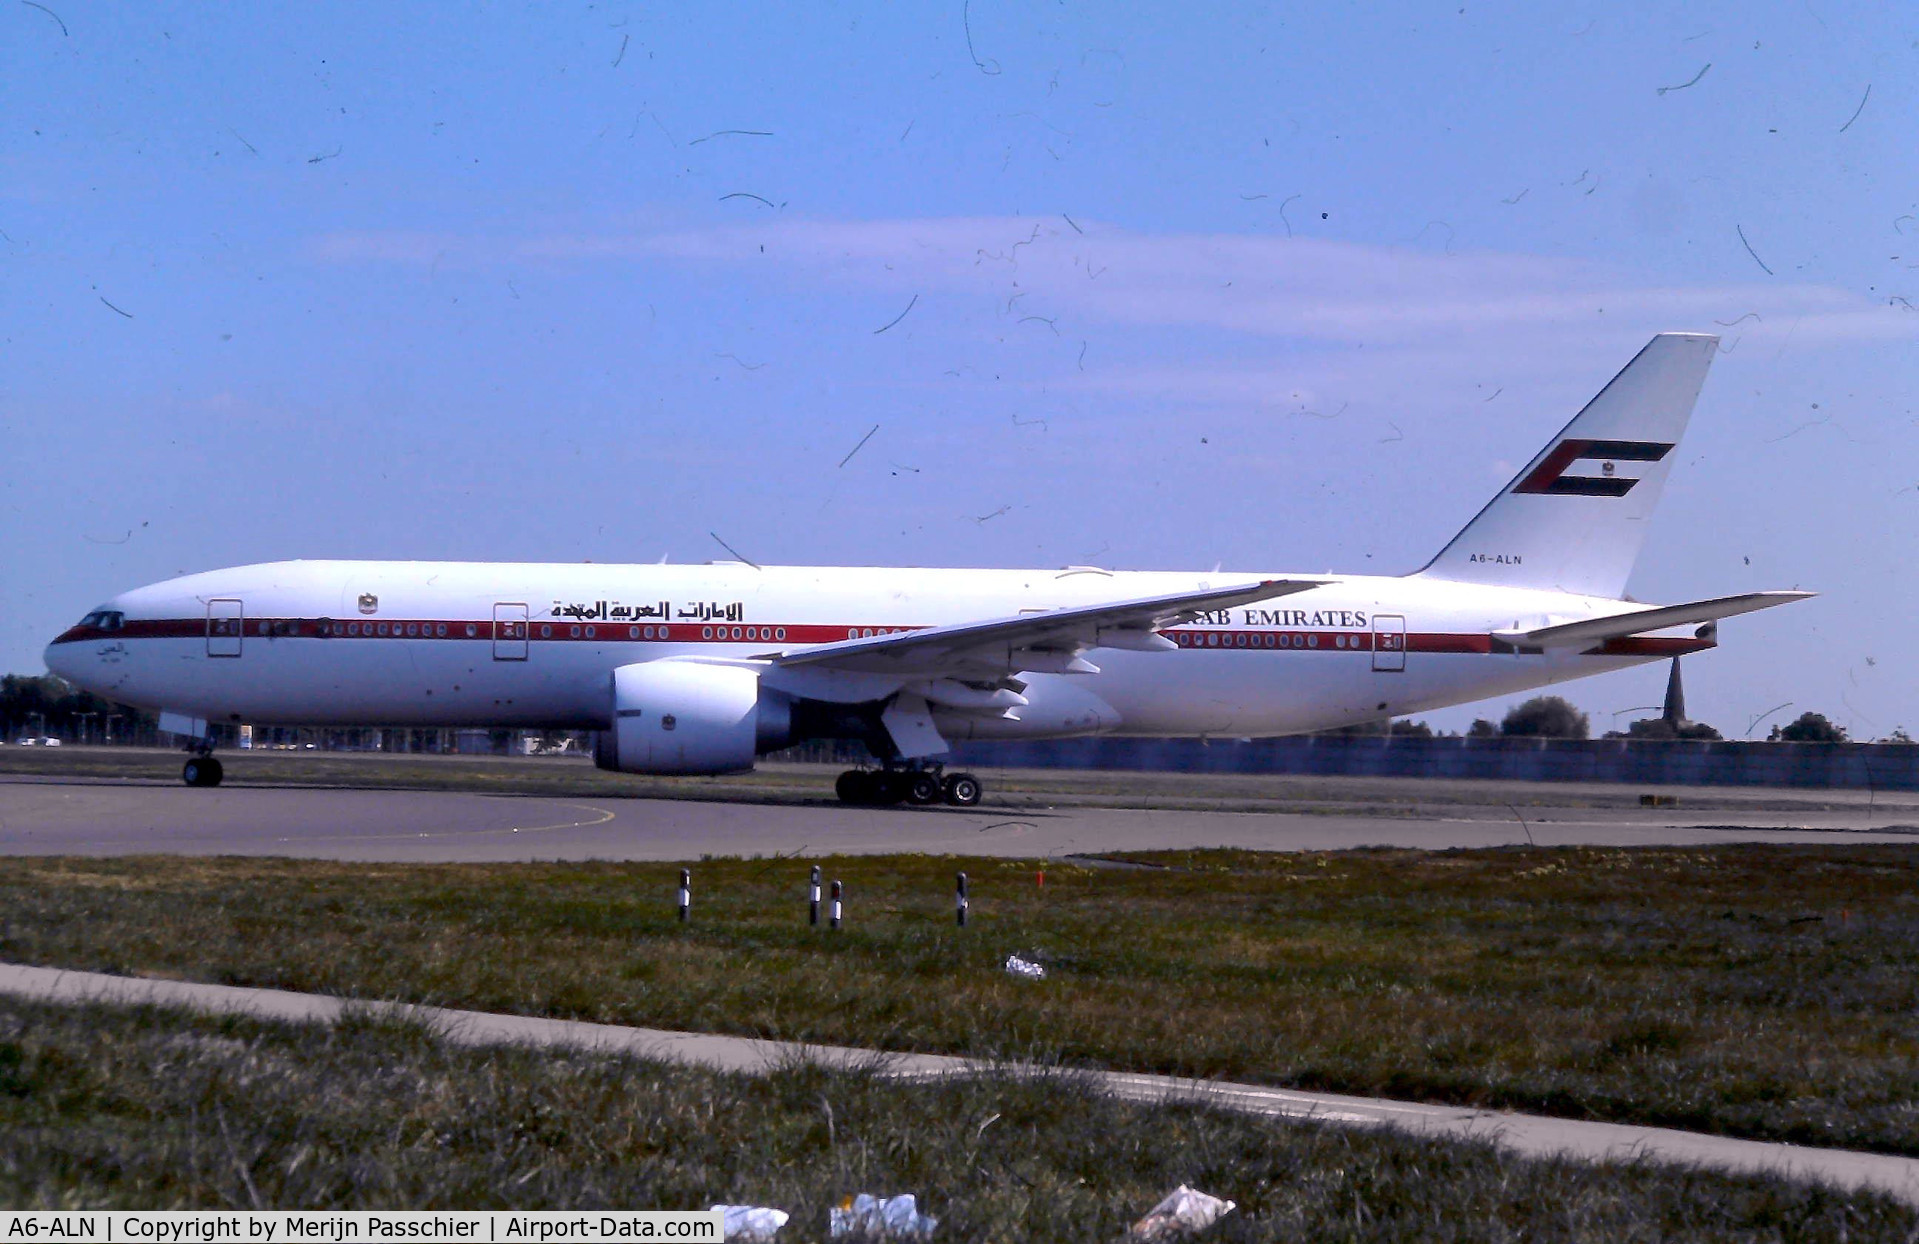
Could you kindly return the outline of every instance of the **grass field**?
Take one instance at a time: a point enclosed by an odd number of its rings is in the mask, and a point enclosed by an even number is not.
[[[193,1017],[149,1009],[56,1007],[0,999],[0,1201],[13,1208],[700,1208],[717,1201],[769,1204],[794,1214],[779,1238],[787,1244],[824,1240],[828,1206],[851,1191],[914,1192],[947,1241],[1110,1241],[1181,1181],[1238,1201],[1240,1208],[1203,1237],[1210,1241],[1481,1240],[1607,1241],[1911,1239],[1919,1230],[1919,1211],[1879,1196],[1641,1165],[1600,1165],[1519,1159],[1480,1144],[1272,1122],[1191,1108],[1137,1109],[1099,1097],[1068,1075],[1030,1081],[990,1078],[911,1087],[799,1066],[756,1080],[599,1055],[460,1049],[408,1024],[352,1019],[334,1028]]]
[[[390,866],[247,859],[0,860],[0,958],[30,963],[674,1028],[1204,1076],[1682,1127],[1743,1136],[1919,1155],[1919,848],[1730,846],[1706,849],[1174,854],[1135,868],[1047,868],[1042,889],[1033,865],[972,861],[973,925],[956,930],[951,913],[954,862],[920,856],[825,860],[825,876],[846,881],[850,924],[838,934],[805,925],[803,861],[695,861],[695,920],[683,928],[674,917],[675,866],[619,864]],[[1046,963],[1047,980],[1018,980],[1001,970],[1010,952]]]
[[[1648,788],[1592,783],[1546,783],[1432,779],[1031,769],[983,769],[987,804],[1011,808],[1065,806],[1389,816],[1429,816],[1434,809],[1483,809],[1505,817],[1517,808],[1636,808]],[[571,797],[645,797],[775,804],[830,802],[838,765],[764,763],[752,773],[719,777],[661,777],[602,772],[582,757],[518,757],[222,750],[219,754],[229,785],[442,790]],[[1725,787],[1656,788],[1689,811],[1714,810],[1805,812],[1870,809],[1882,826],[1889,818],[1919,822],[1919,796],[1904,792]],[[0,779],[25,775],[178,782],[183,756],[175,751],[138,748],[0,746]]]

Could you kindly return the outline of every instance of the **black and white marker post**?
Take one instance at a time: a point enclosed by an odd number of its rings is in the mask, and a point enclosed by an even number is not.
[[[809,924],[815,926],[819,925],[821,901],[821,869],[815,865],[811,870],[809,888]]]
[[[842,884],[838,879],[831,881],[830,929],[839,930],[842,925]]]
[[[968,880],[965,872],[959,872],[957,876],[956,911],[956,918],[958,927],[965,927],[968,920]]]
[[[680,883],[678,893],[678,916],[681,923],[689,922],[690,900],[690,869],[682,869],[680,873]]]

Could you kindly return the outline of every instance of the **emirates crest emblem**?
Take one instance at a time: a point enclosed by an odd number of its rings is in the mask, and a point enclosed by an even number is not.
[[[378,599],[376,595],[371,593],[363,593],[358,598],[358,609],[363,614],[372,614],[376,612],[378,607]]]

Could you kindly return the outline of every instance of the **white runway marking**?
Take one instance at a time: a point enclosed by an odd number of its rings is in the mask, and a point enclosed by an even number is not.
[[[281,843],[366,842],[399,839],[422,839],[478,837],[520,834],[534,834],[597,826],[616,819],[617,812],[591,805],[544,800],[533,800],[556,807],[578,809],[594,815],[589,819],[579,819],[542,825],[489,828],[470,828],[383,835],[375,834],[324,836],[283,837],[276,840]],[[479,796],[490,799],[512,798],[507,796]]]

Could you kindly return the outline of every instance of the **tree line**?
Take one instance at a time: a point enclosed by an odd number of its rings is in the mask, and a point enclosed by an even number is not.
[[[79,742],[157,743],[157,714],[144,709],[118,704],[77,688],[54,674],[36,676],[6,675],[0,678],[0,738],[11,741],[23,738],[48,736]]]
[[[97,697],[50,673],[38,676],[6,675],[0,679],[0,739],[51,736],[77,742],[158,743],[157,714]],[[1584,740],[1591,737],[1590,717],[1561,696],[1538,696],[1511,708],[1499,723],[1483,718],[1474,720],[1465,735],[1470,738],[1529,737]],[[1721,732],[1704,723],[1654,717],[1633,721],[1625,731],[1609,731],[1602,737],[1641,740],[1721,740]],[[1851,743],[1847,730],[1817,712],[1807,711],[1788,724],[1772,727],[1767,742]],[[1381,720],[1319,733],[1330,736],[1432,738],[1437,733],[1423,721]],[[1915,741],[1900,727],[1880,742],[1909,745]]]
[[[1465,733],[1470,738],[1528,737],[1584,740],[1592,737],[1590,717],[1561,696],[1538,696],[1512,707],[1498,724],[1487,718],[1475,719]],[[1719,741],[1725,736],[1710,724],[1684,720],[1673,722],[1662,716],[1635,720],[1623,731],[1605,731],[1603,738],[1654,741],[1692,740]],[[1765,741],[1797,743],[1852,743],[1846,728],[1835,724],[1822,714],[1808,710],[1788,724],[1773,726]],[[1425,722],[1401,720],[1376,722],[1321,733],[1335,735],[1357,735],[1431,738],[1436,734]],[[1900,726],[1887,737],[1873,741],[1890,744],[1912,744],[1915,740]]]

